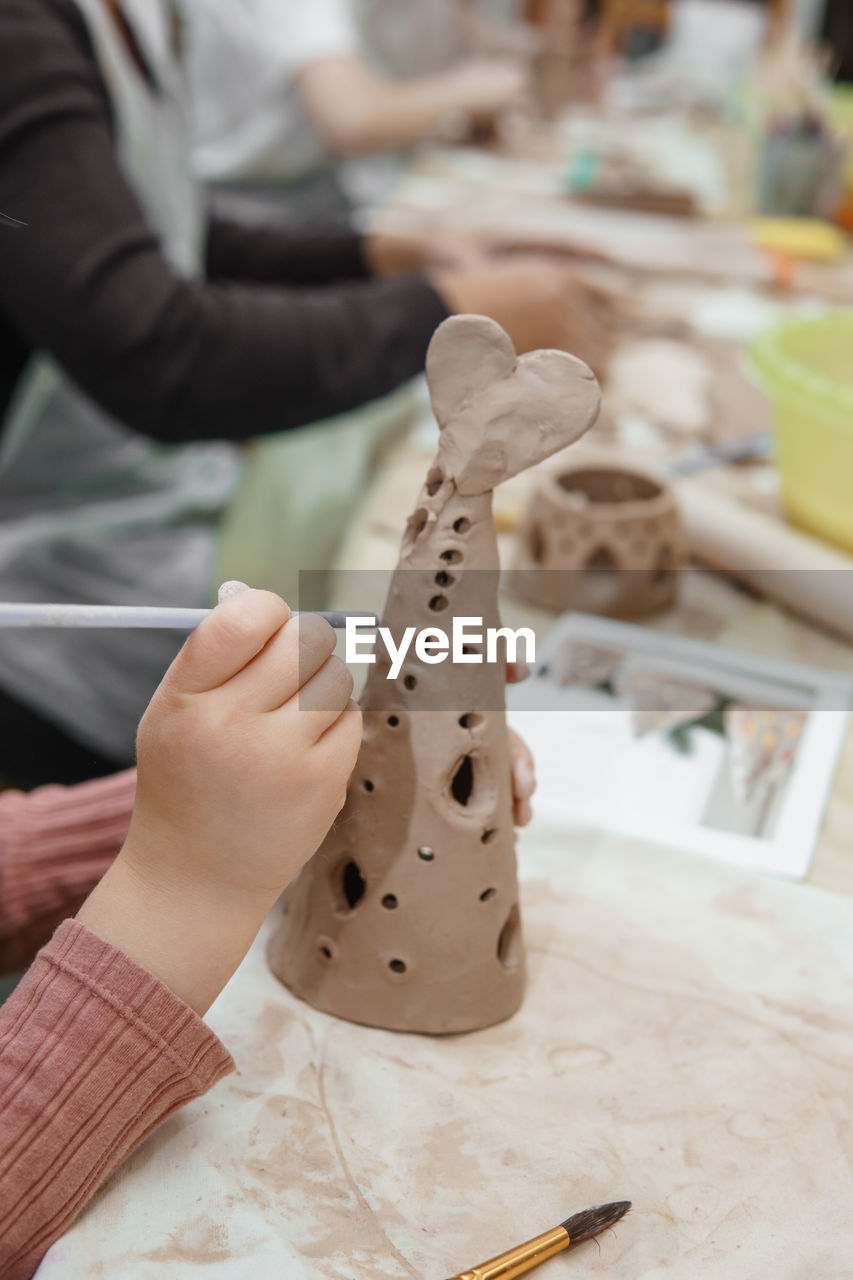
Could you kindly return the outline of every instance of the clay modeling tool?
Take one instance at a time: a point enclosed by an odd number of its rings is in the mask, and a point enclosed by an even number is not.
[[[0,212],[0,224],[18,229],[25,227],[27,224],[15,218]]]
[[[0,603],[0,628],[34,628],[57,627],[92,628],[193,630],[211,613],[210,609],[145,606],[99,606],[83,604],[25,603]],[[378,619],[373,613],[338,611],[314,611],[336,629],[344,629],[348,618],[357,618],[365,625],[377,625]],[[300,611],[294,611],[293,616],[299,616]]]
[[[457,1275],[451,1280],[510,1280],[527,1274],[541,1263],[567,1249],[591,1239],[612,1226],[631,1209],[631,1201],[610,1203],[577,1213],[555,1228],[487,1261]]]
[[[669,477],[678,478],[732,463],[766,457],[770,452],[772,444],[772,436],[770,432],[759,431],[726,441],[700,445],[668,464],[665,471]]]

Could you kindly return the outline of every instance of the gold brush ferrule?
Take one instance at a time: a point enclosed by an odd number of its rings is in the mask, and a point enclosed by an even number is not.
[[[559,1226],[544,1233],[488,1261],[455,1276],[451,1280],[510,1280],[525,1275],[538,1265],[567,1248],[571,1239],[563,1227]]]

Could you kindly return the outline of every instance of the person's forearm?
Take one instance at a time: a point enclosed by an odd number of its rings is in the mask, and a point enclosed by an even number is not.
[[[385,82],[382,94],[377,97],[375,109],[370,118],[363,121],[362,150],[390,150],[411,146],[420,141],[439,137],[445,134],[455,135],[461,121],[464,126],[467,107],[464,94],[459,92],[457,77],[453,73],[423,77],[410,82]]]
[[[350,56],[324,60],[305,68],[297,81],[300,95],[324,144],[332,154],[341,158],[404,148],[437,135],[466,109],[464,95],[459,92],[458,76],[453,72],[405,81],[386,79],[373,74]]]
[[[7,792],[0,794],[0,972],[10,972],[25,966],[61,920],[74,913],[113,861],[127,834],[136,788],[135,770],[72,787],[46,786],[31,793]]]
[[[114,862],[77,913],[77,920],[106,942],[113,945],[166,985],[171,991],[198,1014],[203,1015],[232,976],[249,949],[274,900],[243,904],[209,884],[156,883],[140,872],[129,848]]]

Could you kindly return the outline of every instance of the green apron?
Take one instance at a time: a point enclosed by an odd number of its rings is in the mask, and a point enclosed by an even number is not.
[[[299,569],[328,570],[333,564],[343,536],[371,478],[389,446],[414,419],[420,402],[412,383],[388,396],[343,416],[251,444],[246,448],[239,485],[222,520],[216,561],[218,581],[237,579],[281,593],[295,607],[299,606]],[[320,607],[316,576],[312,574],[310,607]],[[325,607],[334,607],[334,602],[324,599]]]

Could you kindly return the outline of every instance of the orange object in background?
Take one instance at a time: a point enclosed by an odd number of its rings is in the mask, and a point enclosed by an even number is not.
[[[772,283],[773,287],[784,290],[789,290],[793,288],[797,272],[797,261],[796,257],[778,250],[765,250],[772,266]]]
[[[844,199],[836,215],[836,220],[841,227],[850,232],[853,232],[853,193],[849,193]]]
[[[812,261],[827,262],[840,259],[846,251],[845,238],[838,227],[822,219],[778,217],[758,217],[750,222],[750,238],[767,256],[773,268],[773,284],[777,287],[788,289],[795,283],[799,261]]]

